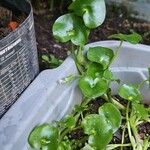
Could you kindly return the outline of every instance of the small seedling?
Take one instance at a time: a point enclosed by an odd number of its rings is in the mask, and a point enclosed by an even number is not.
[[[42,62],[46,62],[44,63],[49,64],[47,65],[51,68],[56,68],[56,67],[60,66],[63,61],[55,57],[55,56],[51,54],[49,55],[42,55]]]

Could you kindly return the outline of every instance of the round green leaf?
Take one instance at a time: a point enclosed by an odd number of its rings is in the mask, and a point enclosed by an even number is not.
[[[141,100],[141,96],[140,92],[135,86],[131,85],[129,85],[123,84],[119,89],[119,95],[123,98],[130,101],[135,101],[139,102]]]
[[[93,148],[97,150],[101,150],[104,149],[111,140],[112,138],[112,131],[111,126],[103,114],[97,115],[99,114],[92,114],[87,116],[83,119],[82,124],[83,128],[85,133],[89,135],[90,135],[88,141],[89,145],[93,147]]]
[[[74,34],[71,39],[72,43],[74,43],[76,45],[85,45],[87,43],[89,34],[90,32],[88,28],[83,24],[83,20],[80,18],[76,16],[73,16],[74,24],[74,32],[75,30]]]
[[[74,31],[73,28],[74,30],[73,24],[73,20],[72,15],[68,14],[65,15],[61,16],[55,21],[55,22],[53,26],[53,33],[54,37],[60,41],[61,42],[66,42],[70,40],[72,35],[74,35]]]
[[[103,68],[100,64],[96,63],[90,63],[88,66],[87,71],[87,75],[93,77],[94,78],[98,77],[102,77],[104,72]]]
[[[99,63],[103,66],[103,69],[106,69],[109,65],[114,56],[114,54],[112,50],[108,48],[97,46],[99,47],[93,47],[89,48],[89,51],[87,53],[87,57],[90,61],[94,62]]]
[[[99,108],[99,114],[103,114],[106,118],[110,124],[112,128],[113,132],[113,133],[117,131],[121,124],[121,115],[119,110],[111,103],[105,103],[104,105]]]
[[[104,94],[104,92],[105,94],[108,88],[108,84],[106,80],[99,78],[95,78],[95,79],[89,76],[86,76],[82,77],[79,81],[79,86],[81,90],[85,97],[91,98],[95,98],[100,96]]]
[[[64,15],[59,17],[55,22],[53,26],[53,34],[55,38],[61,42],[66,42],[71,40],[75,45],[83,45],[87,42],[89,34],[89,30],[83,23],[82,19],[79,17],[72,14],[66,14]]]
[[[77,15],[82,16],[83,16],[83,18],[85,25],[89,28],[95,28],[101,25],[104,21],[106,13],[105,1],[103,0],[75,0],[69,7],[69,9],[74,11]]]
[[[37,149],[44,149],[42,150],[46,149],[49,150],[53,149],[57,149],[58,145],[58,141],[59,133],[57,128],[49,124],[43,124],[41,125],[40,125],[34,128],[30,134],[28,138],[28,141],[31,147]]]
[[[118,39],[122,41],[126,41],[132,43],[130,44],[135,44],[139,43],[142,39],[141,35],[138,34],[134,32],[135,33],[129,34],[130,35],[120,33],[118,34],[111,35],[109,38],[113,38]]]

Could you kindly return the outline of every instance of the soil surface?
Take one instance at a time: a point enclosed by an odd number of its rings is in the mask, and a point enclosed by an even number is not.
[[[0,4],[0,40],[6,36],[11,32],[17,28],[26,18],[27,16],[24,14],[23,13],[15,14],[10,10],[4,7],[3,8]]]

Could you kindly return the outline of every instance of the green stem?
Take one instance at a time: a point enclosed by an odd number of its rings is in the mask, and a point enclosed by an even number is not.
[[[121,144],[124,144],[124,140],[125,134],[126,126],[125,124],[122,134],[122,139]],[[123,149],[122,145],[120,150],[124,150]]]
[[[130,126],[131,124],[131,127],[134,137],[136,140],[137,145],[143,144],[142,140],[141,140],[137,130],[137,126],[136,128],[138,121],[138,119],[135,119],[131,120]],[[133,112],[132,110],[131,114],[131,118],[132,119],[132,117],[134,118],[133,115],[132,111]]]
[[[86,136],[81,139],[77,141],[74,141],[76,142],[72,144],[71,148],[73,149],[77,149],[77,148],[81,143],[85,143],[87,141],[88,137],[89,136]]]
[[[75,53],[75,48],[73,44],[72,43],[71,53],[76,64],[76,66],[80,74],[84,73],[83,72],[82,68],[78,61],[77,57]]]
[[[148,150],[148,149],[150,146],[150,144],[149,139],[144,139],[144,144],[143,142],[144,147],[143,145],[143,150]]]
[[[66,135],[67,134],[71,131],[70,130],[69,128],[65,128],[62,132],[61,130],[60,137],[60,141],[62,141]]]
[[[114,60],[115,60],[118,55],[122,45],[123,41],[121,41],[115,52],[113,59],[111,60],[109,66],[111,65]]]
[[[112,102],[120,109],[125,110],[126,109],[125,106],[124,106],[119,102],[113,98],[112,97]]]
[[[131,143],[126,143],[128,144],[109,144],[107,147],[108,150],[112,150],[117,148],[120,147],[126,147],[131,146]]]
[[[146,82],[150,81],[148,79],[143,81],[138,85],[138,87],[136,88],[140,89],[145,83]]]
[[[126,112],[126,116],[127,126],[130,142],[131,140],[131,144],[133,148],[133,150],[135,150],[135,144],[133,140],[134,140],[134,137],[132,136],[130,124],[129,115],[129,109],[130,103],[129,101],[127,107]]]
[[[111,101],[114,105],[118,107],[118,109],[126,110],[126,109],[120,102],[115,99],[111,97]],[[110,96],[109,98],[107,94],[105,94],[101,97],[104,99],[108,102],[110,102]]]
[[[108,89],[107,95],[109,102],[113,102],[111,94],[111,89]]]

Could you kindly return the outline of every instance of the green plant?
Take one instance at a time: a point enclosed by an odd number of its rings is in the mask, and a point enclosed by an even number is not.
[[[60,66],[60,65],[63,61],[62,60],[55,57],[55,56],[51,54],[49,55],[42,55],[42,62],[47,63],[50,68],[55,68],[59,66]]]
[[[133,44],[137,44],[141,40],[141,36],[136,33],[133,33],[129,35],[121,34],[116,34],[109,37],[121,40],[120,44],[115,51],[108,48],[98,46],[89,48],[86,52],[83,46],[87,43],[90,30],[97,27],[103,23],[106,13],[104,0],[76,0],[68,7],[71,12],[58,18],[54,23],[53,30],[54,37],[61,42],[66,42],[70,41],[73,43],[71,51],[80,75],[76,76],[71,75],[65,78],[64,82],[68,83],[76,79],[83,94],[83,100],[81,104],[75,106],[73,112],[57,122],[50,124],[43,124],[36,127],[33,130],[30,134],[28,140],[31,147],[35,149],[50,150],[79,150],[77,149],[86,150],[109,150],[119,148],[123,150],[123,147],[132,147],[133,150],[147,150],[150,144],[149,137],[140,138],[136,127],[142,122],[150,122],[149,115],[150,111],[141,103],[142,97],[140,91],[140,89],[145,82],[149,82],[149,79],[144,81],[138,85],[126,85],[114,77],[109,67],[117,56],[124,40]],[[87,112],[89,103],[99,97],[100,97],[106,102],[98,108],[98,114],[88,114]],[[125,103],[127,100],[127,107],[120,102],[120,100],[116,100],[112,95],[110,85],[113,81],[119,84],[118,94],[123,98]],[[120,144],[110,144],[114,134],[121,127],[123,128],[122,133],[122,140]],[[80,138],[75,140],[70,137],[72,132],[77,130],[81,130],[83,134]],[[128,132],[129,143],[125,143],[125,132]]]

